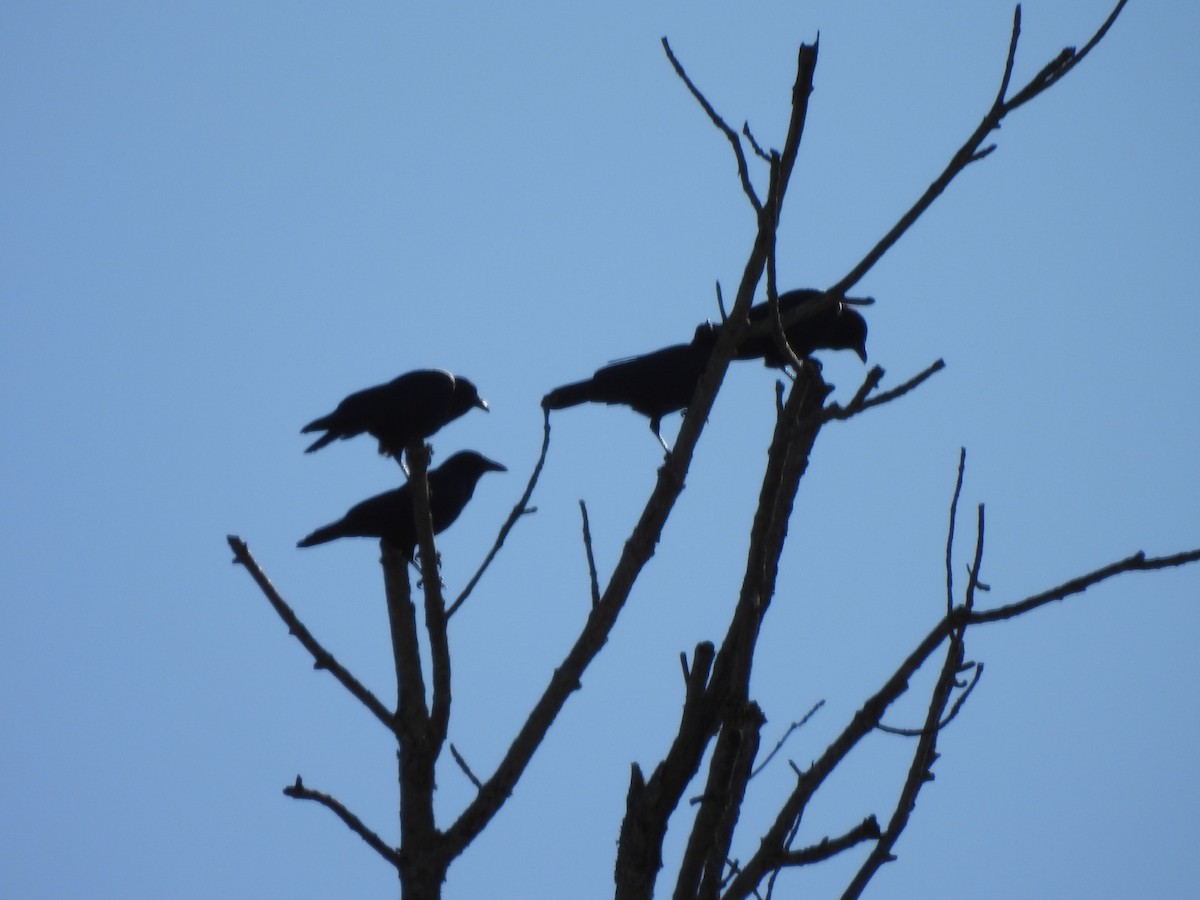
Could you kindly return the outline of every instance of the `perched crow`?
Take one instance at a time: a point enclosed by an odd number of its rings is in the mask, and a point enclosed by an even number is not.
[[[587,402],[626,405],[650,419],[650,428],[665,449],[669,449],[660,432],[661,417],[686,407],[705,368],[716,340],[717,330],[710,322],[697,327],[692,343],[671,346],[654,352],[617,361],[600,369],[589,379],[556,388],[544,396],[541,404],[545,410],[561,409]]]
[[[298,548],[310,547],[345,537],[381,537],[411,558],[418,542],[414,523],[410,484],[399,488],[377,495],[354,506],[338,521],[316,530],[298,543]],[[473,451],[463,451],[453,455],[440,466],[428,472],[432,524],[435,533],[441,533],[456,520],[472,496],[478,481],[486,471],[507,471],[506,467]]]
[[[865,364],[867,358],[866,347],[867,325],[862,316],[853,308],[844,304],[836,304],[800,320],[784,329],[788,342],[798,357],[803,358],[818,350],[853,350]],[[783,368],[788,363],[777,344],[775,333],[770,333],[744,341],[734,356],[740,360],[762,358],[767,367]],[[800,289],[778,295],[781,315],[824,296],[822,290]],[[748,316],[749,324],[770,321],[770,304],[765,302],[751,306]]]
[[[311,453],[338,439],[346,439],[367,432],[378,440],[380,453],[398,458],[409,443],[429,437],[445,425],[474,407],[487,411],[488,407],[471,381],[442,370],[416,370],[400,376],[392,381],[351,394],[338,404],[334,412],[311,422],[301,432],[326,431],[305,451]]]

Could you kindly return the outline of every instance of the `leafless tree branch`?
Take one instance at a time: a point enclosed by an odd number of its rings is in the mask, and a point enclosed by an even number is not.
[[[582,520],[582,534],[589,574],[589,581],[593,608],[600,602],[600,593],[594,555],[588,515],[585,501],[581,499],[579,503]]]
[[[844,408],[835,403],[830,404],[826,410],[826,421],[847,420],[860,413],[892,401],[910,392],[923,383],[934,374],[946,367],[940,358],[920,373],[901,384],[870,399],[866,397],[878,384],[886,372],[878,366],[873,368],[851,402]]]
[[[792,722],[771,751],[753,771],[751,777],[755,777],[765,769],[782,748],[793,733],[807,723],[825,704],[825,700],[821,699],[799,720]]]
[[[474,774],[460,753],[451,741],[449,748],[453,758],[461,770],[477,789],[482,789],[482,783]]]
[[[401,867],[401,854],[388,845],[374,832],[365,826],[363,822],[346,808],[342,803],[330,795],[305,787],[299,775],[296,782],[283,790],[284,794],[295,799],[310,800],[318,803],[331,811],[391,865],[398,869]]]
[[[668,58],[677,75],[714,124],[728,139],[734,152],[737,163],[739,177],[745,194],[756,212],[761,212],[762,205],[750,181],[747,162],[738,136],[724,120],[690,78],[671,49],[668,39],[664,36],[660,41]]]
[[[462,606],[500,550],[512,529],[520,518],[537,510],[528,505],[544,465],[547,454],[550,436],[549,410],[544,410],[544,427],[543,440],[539,456],[523,494],[501,527],[493,546],[476,572],[460,594],[447,610],[445,618],[449,619]]]
[[[1049,63],[1022,89],[1010,100],[1003,99],[1009,85],[1020,31],[1020,6],[1016,11],[1001,87],[996,99],[973,132],[955,153],[943,171],[912,206],[851,271],[828,290],[832,293],[843,294],[860,281],[931,205],[958,175],[972,163],[990,154],[993,147],[979,149],[987,136],[998,127],[1007,114],[1037,96],[1072,70],[1107,32],[1127,1],[1119,0],[1109,17],[1079,54],[1067,48]]]
[[[965,447],[961,447],[956,481],[950,508],[945,559],[946,575],[946,605],[947,613],[950,613],[954,606],[952,553],[955,534],[957,508],[964,479],[966,454]]]
[[[878,839],[881,834],[877,819],[872,814],[844,835],[836,838],[826,838],[815,845],[797,850],[788,851],[782,858],[780,863],[781,867],[789,867],[809,865],[824,861],[867,840]]]
[[[394,715],[380,700],[337,661],[335,657],[319,643],[273,586],[252,555],[246,543],[239,536],[229,535],[227,541],[235,556],[234,563],[242,565],[246,569],[289,630],[313,657],[315,668],[329,671],[338,682],[395,735],[398,727]]]

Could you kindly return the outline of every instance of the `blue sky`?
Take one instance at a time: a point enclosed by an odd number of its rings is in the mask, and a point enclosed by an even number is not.
[[[933,179],[991,102],[1004,63],[1011,5],[942,3],[599,4],[577,9],[544,1],[482,10],[463,4],[10,4],[0,16],[0,323],[3,610],[7,648],[0,658],[1,894],[22,897],[390,896],[394,874],[326,812],[280,795],[298,772],[395,840],[394,754],[381,727],[312,665],[229,555],[224,535],[239,533],[308,625],[365,681],[389,697],[389,654],[376,545],[358,540],[300,552],[294,542],[366,496],[397,485],[398,472],[361,439],[306,457],[298,428],[351,391],[427,365],[467,374],[492,404],[440,432],[435,455],[471,447],[505,463],[440,543],[449,591],[463,586],[522,487],[540,444],[540,395],[613,359],[684,339],[715,310],[713,282],[733,291],[754,231],[727,146],[673,75],[658,43],[663,34],[719,111],[780,146],[798,42],[822,37],[815,92],[779,238],[781,286],[828,286],[848,270]],[[1164,554],[1200,545],[1194,249],[1200,226],[1197,11],[1192,3],[1132,1],[1102,46],[1062,83],[1004,123],[996,153],[966,173],[857,288],[876,297],[868,351],[895,384],[943,356],[948,368],[905,400],[823,431],[801,491],[754,681],[768,745],[820,698],[826,706],[785,749],[800,766],[815,757],[943,609],[945,520],[960,445],[969,449],[964,509],[987,503],[986,600],[1011,602],[1135,551]],[[924,897],[1181,896],[1200,878],[1192,837],[1200,786],[1190,759],[1200,731],[1194,651],[1200,570],[1124,577],[1020,622],[977,629],[967,653],[987,664],[981,685],[941,742],[942,756],[875,894]],[[652,767],[670,741],[682,696],[677,653],[722,634],[737,586],[773,411],[773,373],[747,363],[733,367],[711,415],[684,494],[617,628],[503,813],[451,871],[445,896],[606,896],[631,761]],[[652,484],[661,455],[643,420],[624,409],[587,407],[555,414],[553,447],[529,517],[452,626],[456,687],[451,738],[479,772],[489,771],[583,621],[589,600],[576,501],[587,500],[602,578],[610,570]],[[912,747],[880,734],[859,749],[814,808],[801,841],[840,833],[871,812],[886,816]],[[1026,2],[1016,83],[1102,22],[1107,4]],[[782,758],[754,782],[737,851],[744,858],[792,780]],[[827,897],[848,879],[858,856],[789,877],[782,888]],[[440,770],[442,823],[471,796],[453,763]],[[865,372],[845,353],[824,368],[844,400]],[[888,718],[912,726],[924,710],[919,695]],[[687,818],[676,818],[667,849],[678,853]]]

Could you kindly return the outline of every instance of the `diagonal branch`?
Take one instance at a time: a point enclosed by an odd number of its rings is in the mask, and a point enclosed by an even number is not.
[[[844,835],[834,838],[826,838],[813,846],[789,851],[782,857],[781,866],[787,867],[808,865],[824,861],[867,840],[879,839],[881,833],[878,823],[874,815],[868,817]]]
[[[652,555],[670,513],[682,490],[694,451],[740,336],[733,330],[723,329],[693,396],[673,449],[658,472],[657,481],[637,523],[634,527],[598,604],[592,608],[582,631],[555,672],[496,769],[479,792],[445,833],[447,860],[462,852],[490,821],[509,796],[568,698],[580,685],[581,676],[605,644],[639,574]],[[781,177],[777,187],[780,202],[786,191],[790,168],[786,161],[794,161],[801,134],[796,119],[802,122],[816,61],[815,48],[801,45],[788,145],[782,155]],[[729,322],[744,327],[755,289],[765,265],[765,240],[760,216],[759,231],[745,267]]]
[[[1125,5],[1126,0],[1119,0],[1109,17],[1079,54],[1068,48],[1043,68],[1035,77],[1010,100],[1004,100],[1011,76],[1020,30],[1020,8],[1017,9],[1000,90],[995,100],[976,128],[955,153],[943,171],[912,206],[849,273],[828,290],[832,293],[843,294],[859,282],[932,204],[959,174],[971,164],[985,157],[994,149],[994,145],[980,149],[983,142],[992,131],[997,129],[1007,114],[1040,94],[1072,70],[1107,32]]]
[[[800,719],[792,722],[772,750],[754,770],[751,774],[752,779],[765,769],[782,748],[793,733],[807,723],[825,704],[825,700],[821,699]]]
[[[460,594],[447,610],[445,618],[449,619],[462,606],[498,553],[515,524],[522,516],[535,512],[537,508],[530,508],[528,504],[541,473],[547,455],[550,436],[549,410],[544,410],[544,434],[540,453],[524,492],[501,527],[493,546],[474,575]]]
[[[761,880],[777,869],[785,854],[788,836],[798,824],[812,796],[830,774],[862,739],[877,727],[885,712],[908,688],[909,680],[942,643],[964,626],[1004,620],[1016,617],[1054,601],[1082,592],[1093,585],[1127,571],[1150,571],[1200,562],[1200,548],[1164,557],[1148,558],[1141,552],[1017,603],[986,611],[970,611],[959,605],[939,621],[906,658],[882,687],[863,704],[846,727],[809,768],[799,774],[797,785],[780,810],[773,824],[761,840],[758,850],[743,866],[724,894],[727,900],[747,897],[754,892]]]
[[[762,205],[750,181],[746,157],[737,134],[724,120],[690,78],[674,54],[667,38],[663,37],[661,41],[668,58],[677,75],[684,83],[693,97],[701,106],[715,126],[726,136],[730,143],[736,158],[739,176],[744,192],[756,212],[762,212]]]
[[[283,790],[284,794],[295,799],[310,800],[316,802],[330,810],[348,827],[393,866],[399,870],[401,866],[401,855],[372,831],[355,815],[348,810],[340,801],[328,794],[310,789],[305,786],[298,775],[296,782]]]
[[[586,504],[582,498],[579,502],[582,520],[582,535],[588,568],[591,597],[593,607],[600,602],[600,594],[589,521]]]
[[[856,395],[845,408],[834,402],[825,409],[825,421],[849,419],[862,412],[898,399],[918,387],[935,374],[945,368],[944,360],[938,359],[924,370],[898,386],[869,399],[868,395],[875,389],[886,372],[877,365],[870,371]]]
[[[951,612],[954,604],[953,591],[953,576],[952,555],[955,533],[957,509],[964,478],[966,453],[964,446],[960,450],[960,456],[956,481],[950,508],[945,559],[946,575],[946,605],[947,613]]]
[[[931,768],[937,758],[936,745],[940,730],[939,723],[952,695],[957,674],[963,662],[964,644],[961,635],[955,635],[950,641],[943,667],[933,689],[924,728],[918,741],[910,768],[886,830],[875,845],[843,894],[844,900],[851,900],[860,896],[870,880],[882,865],[893,860],[892,850],[909,820],[921,788],[933,778]]]
[[[226,540],[236,556],[234,562],[241,565],[246,569],[289,630],[314,658],[315,668],[329,671],[337,681],[394,734],[398,733],[398,725],[392,712],[368,689],[335,659],[333,655],[320,644],[279,594],[252,556],[246,543],[239,536],[229,535]]]
[[[1069,596],[1082,592],[1094,585],[1125,572],[1148,571],[1177,567],[1200,561],[1200,548],[1164,557],[1147,558],[1143,551],[1067,582],[1057,587],[1015,603],[989,610],[972,612],[966,619],[968,624],[990,623],[1013,618],[1050,603],[1063,600]]]

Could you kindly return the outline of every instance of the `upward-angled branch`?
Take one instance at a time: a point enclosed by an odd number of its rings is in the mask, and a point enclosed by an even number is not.
[[[846,727],[811,766],[800,774],[795,788],[781,807],[776,819],[763,837],[755,854],[743,865],[722,896],[727,900],[749,897],[764,878],[785,863],[788,838],[802,817],[812,796],[854,747],[877,727],[888,708],[908,689],[909,681],[941,644],[965,626],[1003,620],[1021,615],[1048,603],[1082,592],[1091,586],[1123,572],[1156,570],[1200,561],[1200,548],[1166,557],[1151,558],[1139,553],[1025,600],[987,611],[969,611],[965,605],[957,606],[938,622],[901,664],[883,686],[863,704]]]
[[[636,579],[653,552],[664,525],[683,487],[692,456],[740,336],[735,329],[723,329],[691,401],[674,447],[658,473],[656,484],[598,603],[593,606],[580,635],[559,666],[492,776],[484,781],[483,787],[446,833],[447,852],[456,856],[477,836],[507,799],[568,697],[578,688],[583,672],[604,646]],[[781,204],[799,143],[816,59],[815,47],[801,46],[791,120],[784,149],[776,197],[767,200]],[[767,237],[760,217],[760,225],[729,321],[744,326],[755,288],[763,270]]]
[[[539,456],[524,491],[500,529],[494,544],[476,572],[459,595],[446,611],[447,620],[462,606],[482,577],[498,553],[512,529],[520,518],[535,511],[528,504],[539,478],[546,459],[550,437],[549,410],[544,410],[544,425],[543,440]]]
[[[983,148],[983,142],[991,132],[997,129],[1006,115],[1040,94],[1063,77],[1081,61],[1108,31],[1128,0],[1119,0],[1107,19],[1079,54],[1069,48],[1045,66],[1031,81],[1009,100],[1005,98],[1012,72],[1020,31],[1020,6],[1016,8],[1010,43],[1000,87],[995,100],[976,128],[955,153],[943,171],[912,206],[863,258],[845,276],[829,289],[830,293],[842,295],[861,280],[966,167],[991,153],[995,145]]]
[[[227,541],[235,556],[235,562],[246,569],[290,631],[313,657],[316,668],[329,671],[344,688],[357,699],[395,735],[398,727],[393,713],[368,689],[363,685],[322,646],[303,624],[278,592],[254,559],[246,543],[239,536],[229,535]]]
[[[737,133],[726,123],[692,81],[671,49],[668,39],[664,36],[660,41],[669,60],[676,73],[715,125],[728,139],[736,158],[739,177],[745,194],[755,210],[761,213],[762,205],[750,181],[747,161]]]

